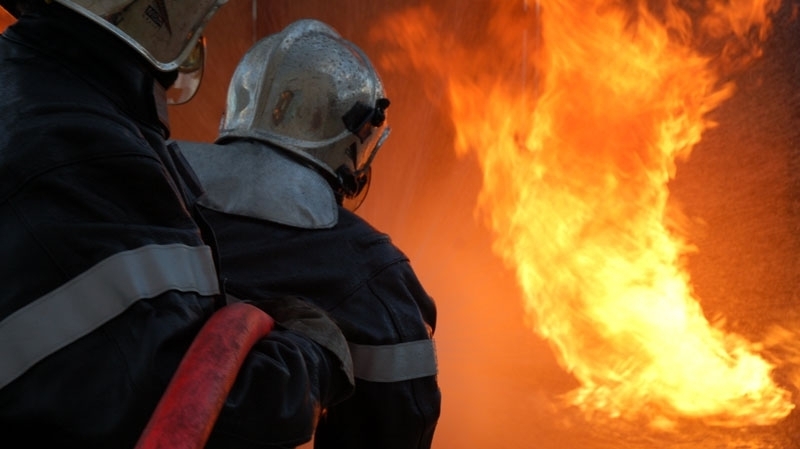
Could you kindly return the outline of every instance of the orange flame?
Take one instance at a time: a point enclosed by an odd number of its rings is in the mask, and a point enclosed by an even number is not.
[[[633,419],[645,416],[654,427],[669,428],[682,418],[697,418],[717,426],[771,425],[791,413],[790,395],[770,378],[774,367],[758,354],[758,346],[707,321],[693,293],[684,258],[693,249],[680,229],[681,214],[669,201],[668,181],[676,175],[676,160],[687,157],[706,129],[714,125],[705,116],[732,95],[735,87],[718,81],[732,70],[740,70],[760,54],[759,44],[770,34],[769,14],[777,9],[776,1],[743,0],[692,2],[694,10],[681,9],[676,1],[634,2],[632,6],[608,0],[512,2],[495,0],[476,42],[460,43],[452,35],[430,39],[426,30],[442,30],[430,7],[407,11],[383,28],[409,55],[385,55],[382,65],[412,64],[424,73],[441,76],[448,87],[459,155],[474,154],[483,170],[483,186],[477,203],[495,234],[494,251],[516,271],[530,324],[551,343],[563,365],[582,385],[568,395],[569,402],[589,414]]]
[[[0,34],[10,25],[17,20],[13,16],[4,9],[0,7]]]

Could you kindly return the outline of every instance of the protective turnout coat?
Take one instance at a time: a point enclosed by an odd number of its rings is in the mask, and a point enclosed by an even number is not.
[[[307,298],[328,312],[342,329],[350,345],[356,382],[355,395],[338,405],[329,409],[319,424],[315,440],[315,448],[390,449],[429,448],[439,416],[441,399],[432,336],[436,321],[436,306],[416,276],[407,257],[383,234],[355,214],[337,205],[332,190],[318,173],[263,143],[235,140],[222,145],[179,142],[181,150],[196,172],[207,193],[199,202],[210,209],[204,214],[214,230],[220,250],[221,270],[226,288],[233,296],[262,297],[290,294]]]
[[[23,16],[0,37],[0,255],[0,433],[7,445],[15,441],[28,448],[132,448],[175,369],[198,330],[219,305],[220,291],[212,249],[204,241],[190,214],[193,188],[180,159],[167,148],[163,88],[137,54],[106,32],[55,3],[34,14]],[[336,402],[351,391],[335,357],[296,332],[278,329],[257,344],[247,360],[217,423],[209,447],[292,447],[309,439],[320,408]]]

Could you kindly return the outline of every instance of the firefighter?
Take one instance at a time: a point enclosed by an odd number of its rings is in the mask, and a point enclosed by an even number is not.
[[[187,164],[166,140],[169,134],[165,90],[174,82],[182,61],[190,60],[202,29],[225,0],[202,0],[175,2],[133,0],[101,1],[34,0],[0,1],[18,20],[0,36],[0,284],[0,431],[5,441],[32,448],[131,448],[135,444],[177,366],[199,329],[225,301],[216,266],[216,256],[194,201],[201,191]],[[352,368],[347,344],[339,329],[321,310],[287,297],[275,312],[280,325],[252,348],[217,422],[207,447],[293,447],[310,440],[321,410],[346,398],[352,391]]]
[[[373,158],[389,134],[386,112],[389,105],[381,80],[364,52],[323,22],[302,19],[257,42],[241,59],[229,85],[226,109],[216,143],[178,142],[207,193],[199,199],[220,246],[222,274],[231,295],[257,298],[288,294],[302,296],[328,312],[342,329],[350,347],[356,381],[355,395],[326,411],[314,438],[315,448],[430,448],[439,415],[441,398],[437,382],[437,365],[432,337],[436,321],[436,307],[412,269],[408,258],[383,234],[353,212],[367,194]]]

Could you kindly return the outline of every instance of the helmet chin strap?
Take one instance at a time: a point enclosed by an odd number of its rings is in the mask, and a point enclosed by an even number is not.
[[[338,203],[343,207],[353,212],[357,210],[363,202],[367,196],[371,179],[371,167],[369,166],[355,172],[345,168],[341,171],[348,173],[347,177],[348,181],[341,181],[342,187],[335,195]],[[345,183],[349,186],[344,187]]]
[[[336,193],[337,197],[342,196],[348,198],[352,198],[357,196],[369,182],[370,168],[366,167],[362,170],[355,171],[342,164],[336,172],[339,179],[340,187]]]

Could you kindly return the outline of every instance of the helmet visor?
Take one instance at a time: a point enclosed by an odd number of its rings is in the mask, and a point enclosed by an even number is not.
[[[361,155],[363,162],[355,172],[352,171],[351,186],[345,189],[342,202],[342,206],[351,211],[355,211],[363,202],[367,195],[371,181],[371,165],[377,152],[388,137],[390,129],[384,122],[381,126],[373,130],[363,142],[361,147],[362,151]]]
[[[178,105],[185,104],[193,98],[199,88],[204,72],[206,49],[206,41],[205,37],[201,37],[198,41],[193,50],[178,68],[178,75],[175,82],[167,91],[167,103],[171,105]]]
[[[358,136],[362,138],[361,142],[359,158],[359,164],[356,170],[356,174],[369,168],[375,156],[388,137],[391,130],[385,122],[379,127],[373,127],[369,124],[365,125],[371,129],[368,135],[364,137]]]

